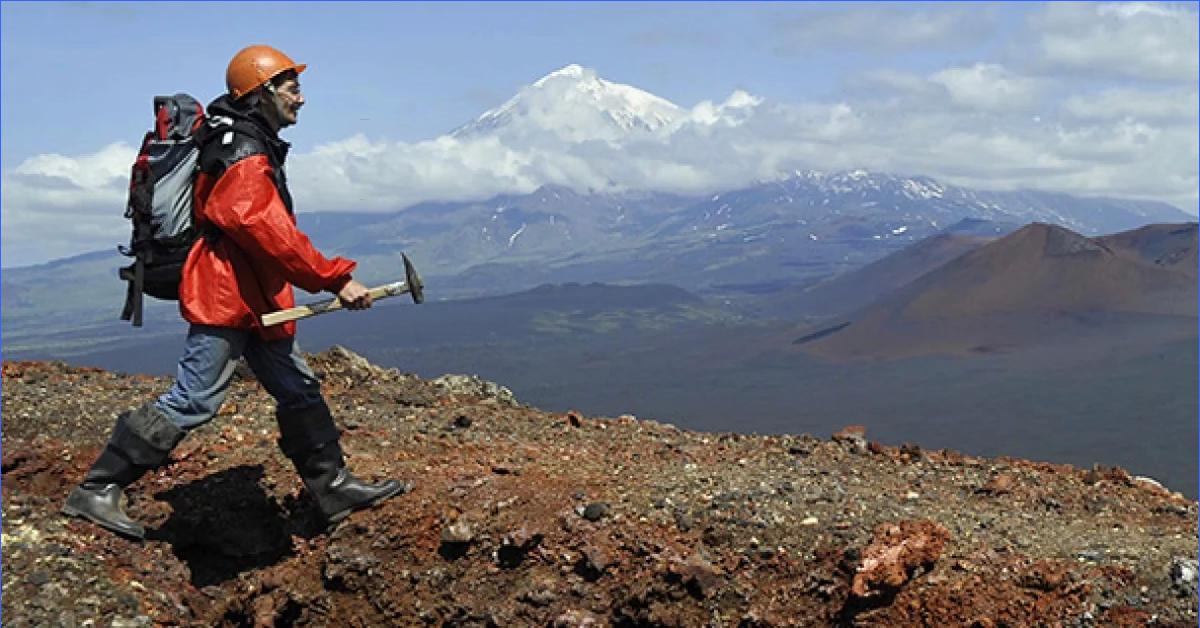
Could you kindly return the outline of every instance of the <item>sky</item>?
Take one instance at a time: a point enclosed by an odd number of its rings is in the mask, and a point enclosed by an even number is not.
[[[128,222],[122,218],[129,169],[139,139],[151,123],[153,95],[185,91],[206,103],[224,92],[224,68],[234,53],[248,44],[269,43],[310,66],[301,79],[307,101],[297,125],[282,132],[290,143],[289,176],[298,211],[396,211],[422,200],[463,200],[526,192],[551,183],[589,190],[651,189],[700,194],[738,187],[803,169],[836,170],[857,168],[916,175],[983,189],[1027,188],[1162,201],[1196,214],[1198,179],[1198,33],[1196,3],[437,3],[154,3],[3,3],[0,7],[0,193],[3,268],[112,248],[128,239]],[[667,119],[653,129],[614,129],[580,95],[624,89],[627,85],[670,102]],[[488,133],[451,133],[517,96],[519,102],[506,126]],[[539,79],[574,63],[580,72],[534,86]]]

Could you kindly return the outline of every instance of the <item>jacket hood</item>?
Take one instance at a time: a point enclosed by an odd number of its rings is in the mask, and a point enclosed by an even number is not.
[[[211,118],[219,116],[233,120],[233,127],[235,131],[245,133],[250,135],[270,148],[277,163],[282,164],[286,157],[290,144],[279,137],[260,110],[246,101],[237,100],[227,93],[210,102],[206,110],[207,115]],[[207,124],[204,129],[212,129]]]
[[[223,94],[211,102],[207,107],[207,115],[211,117],[220,116],[230,118],[237,122],[250,123],[255,125],[264,134],[269,137],[276,136],[266,118],[258,108],[249,104],[249,96],[246,101],[235,100],[228,94]]]

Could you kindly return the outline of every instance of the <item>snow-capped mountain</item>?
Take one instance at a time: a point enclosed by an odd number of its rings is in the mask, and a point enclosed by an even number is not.
[[[480,201],[420,204],[390,215],[359,216],[358,224],[327,227],[307,215],[305,224],[314,238],[361,261],[364,268],[394,268],[399,250],[422,260],[422,273],[439,278],[441,289],[462,294],[497,293],[549,282],[579,281],[672,283],[696,291],[723,290],[730,286],[773,286],[778,283],[801,283],[860,266],[946,229],[961,233],[964,219],[983,220],[996,235],[1032,221],[1060,224],[1086,234],[1112,233],[1154,222],[1180,222],[1187,217],[1166,204],[1082,198],[1034,192],[989,193],[953,186],[931,178],[852,170],[828,173],[805,171],[780,179],[698,197],[657,193],[579,192],[565,186],[546,185],[528,194],[503,195]]]
[[[512,98],[500,106],[484,113],[472,122],[453,131],[451,135],[459,139],[491,134],[513,138],[529,138],[548,133],[562,140],[573,142],[599,139],[617,141],[640,132],[655,132],[666,128],[686,114],[685,110],[667,100],[631,86],[612,82],[599,78],[594,70],[573,63],[551,73],[522,89]]]
[[[581,193],[564,186],[544,186],[528,194],[502,195],[477,201],[421,203],[392,213],[331,213],[302,215],[300,225],[324,251],[356,258],[364,272],[362,280],[371,284],[389,281],[404,251],[416,262],[428,286],[436,286],[440,299],[521,291],[542,283],[587,282],[669,283],[702,293],[762,295],[809,283],[860,267],[940,232],[999,235],[1031,220],[1063,225],[1083,234],[1115,233],[1150,223],[1181,223],[1187,216],[1163,203],[1084,198],[1039,192],[983,192],[952,186],[927,177],[908,177],[856,170],[830,173],[807,172],[701,197],[644,192]],[[111,298],[112,285],[96,278],[110,276],[123,259],[112,250],[35,267],[5,270],[4,328],[42,334],[48,320],[44,305],[61,291],[76,295],[74,310],[54,312],[55,320],[74,325],[108,316],[89,305]],[[1158,247],[1146,245],[1146,254],[1162,258]]]
[[[837,172],[798,171],[780,178],[717,194],[675,213],[661,229],[663,234],[722,232],[733,233],[761,229],[763,224],[790,225],[807,231],[811,239],[846,238],[914,241],[945,229],[966,218],[1018,225],[1036,221],[1061,225],[1088,235],[1110,233],[1154,222],[1179,222],[1187,217],[1176,209],[1163,203],[1119,199],[1083,198],[1064,194],[1034,191],[983,191],[951,185],[925,176],[905,176],[857,169]]]
[[[916,210],[938,221],[934,227],[946,226],[948,219],[959,217],[1026,223],[1035,221],[1056,224],[1090,235],[1113,232],[1152,222],[1178,222],[1186,216],[1175,208],[1159,202],[1088,197],[1034,190],[1000,191],[979,190],[943,183],[927,176],[905,176],[857,169],[843,172],[825,173],[812,171],[798,172],[785,179],[782,184],[811,197],[839,199],[834,205],[842,205],[856,195],[863,198],[862,208],[874,208],[886,212],[889,208],[901,215]]]
[[[306,214],[300,224],[324,250],[357,259],[369,282],[389,281],[403,250],[420,263],[421,273],[448,298],[527,289],[540,283],[579,281],[672,283],[695,291],[751,292],[810,282],[866,264],[936,233],[966,229],[998,234],[1033,221],[1059,225],[1085,235],[1113,233],[1152,223],[1177,223],[1194,218],[1165,203],[1075,196],[1041,191],[990,192],[961,187],[927,176],[908,176],[856,169],[822,172],[801,164],[805,143],[817,142],[817,161],[841,146],[836,136],[821,138],[841,125],[837,115],[816,126],[813,134],[781,133],[761,116],[811,116],[813,111],[787,111],[739,90],[720,103],[703,102],[686,109],[639,89],[600,79],[594,70],[570,64],[521,89],[515,97],[444,138],[410,147],[412,154],[390,161],[387,145],[360,140],[324,150],[347,154],[343,168],[310,169],[308,194],[320,192],[321,176],[333,171],[332,185],[354,172],[372,192],[419,162],[421,172],[442,171],[455,200],[430,194],[431,201],[394,205],[394,212]],[[5,325],[25,319],[34,329],[46,319],[38,304],[68,291],[83,305],[104,297],[107,287],[93,278],[108,275],[121,259],[86,255],[55,265],[5,271]],[[505,192],[494,194],[460,194],[456,185],[475,171],[489,173]],[[757,155],[747,138],[766,138],[767,153]],[[448,153],[465,148],[473,160],[459,161]],[[72,311],[63,320],[85,320]],[[54,294],[38,292],[52,285]]]

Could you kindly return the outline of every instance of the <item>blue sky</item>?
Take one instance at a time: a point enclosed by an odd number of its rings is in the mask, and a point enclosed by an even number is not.
[[[4,174],[4,267],[110,246],[123,237],[122,186],[134,144],[149,124],[152,95],[185,90],[206,102],[222,92],[225,63],[239,48],[252,43],[270,43],[311,67],[302,79],[308,103],[298,126],[284,133],[294,145],[293,181],[301,211],[351,209],[393,210],[429,198],[522,191],[542,183],[588,186],[592,180],[697,192],[737,184],[792,167],[893,169],[981,187],[1037,187],[1086,194],[1148,198],[1196,209],[1196,4],[716,3],[21,3],[3,2],[0,167]],[[502,103],[537,79],[573,62],[609,82],[632,86],[673,102],[692,120],[708,105],[730,120],[722,132],[701,134],[713,154],[738,150],[754,164],[724,171],[715,163],[684,163],[695,176],[685,181],[621,176],[602,164],[581,164],[574,175],[529,165],[579,155],[578,145],[514,144],[517,133],[481,145],[434,140]],[[444,170],[481,173],[497,142],[516,164],[494,172],[443,180],[421,174],[432,160]],[[304,172],[349,172],[306,189]],[[738,90],[752,97],[752,106],[720,108]],[[773,135],[816,139],[781,148],[768,141]],[[684,144],[678,134],[662,140],[656,154]],[[754,119],[734,133],[736,112]],[[347,170],[365,159],[377,169]],[[61,233],[63,215],[70,217],[71,233]],[[628,155],[632,145],[609,142]]]
[[[986,33],[977,45],[961,42],[925,50],[847,50],[835,47],[788,50],[782,22],[840,8],[799,5],[727,3],[388,3],[380,2],[218,3],[3,3],[3,164],[6,168],[49,148],[70,153],[88,151],[115,139],[136,137],[145,124],[146,95],[183,90],[206,102],[224,91],[223,74],[228,57],[249,43],[268,42],[312,67],[303,84],[311,104],[305,122],[290,133],[298,143],[331,141],[362,132],[388,139],[415,141],[445,133],[509,98],[519,87],[571,62],[595,69],[605,78],[639,87],[682,105],[722,97],[735,89],[786,101],[835,95],[843,77],[880,65],[886,55],[888,64],[916,71],[936,70],[957,54],[966,60],[998,45],[1001,29]],[[1012,23],[1028,9],[980,7]],[[85,99],[104,123],[82,124],[79,99]],[[56,96],[48,85],[60,85],[70,93]]]

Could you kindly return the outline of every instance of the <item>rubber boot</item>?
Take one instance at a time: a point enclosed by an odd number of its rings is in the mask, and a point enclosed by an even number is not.
[[[150,470],[164,464],[175,446],[186,436],[186,432],[172,423],[168,417],[150,403],[120,415],[107,445],[86,476],[82,484],[71,492],[62,509],[63,514],[85,518],[113,532],[138,540],[145,539],[145,527],[127,516],[121,504],[124,489]]]
[[[63,514],[87,519],[115,533],[138,540],[145,539],[145,530],[142,524],[128,517],[121,504],[124,488],[139,479],[149,468],[134,464],[112,446],[107,446],[89,471],[83,483],[72,491],[62,509]]]
[[[321,512],[330,526],[337,524],[353,511],[367,508],[391,497],[411,490],[411,484],[392,480],[376,483],[365,483],[354,476],[345,468],[343,453],[338,442],[334,441],[295,457],[293,461],[309,493],[314,497]]]
[[[313,497],[330,527],[339,522],[353,511],[371,506],[381,501],[411,489],[411,484],[391,480],[374,484],[365,483],[356,478],[345,469],[343,453],[339,443],[340,435],[327,404],[323,401],[307,407],[278,409],[277,416],[281,436],[278,443],[282,451],[294,464],[308,491]]]

